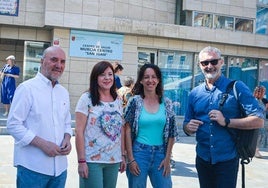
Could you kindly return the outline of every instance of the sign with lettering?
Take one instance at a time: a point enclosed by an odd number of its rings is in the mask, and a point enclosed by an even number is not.
[[[19,0],[0,0],[0,15],[14,16],[18,16],[19,2]]]
[[[84,31],[78,30],[71,30],[70,37],[70,56],[79,57],[93,58],[97,59],[118,60],[122,60],[122,48],[124,36],[120,34],[103,33],[99,32]]]

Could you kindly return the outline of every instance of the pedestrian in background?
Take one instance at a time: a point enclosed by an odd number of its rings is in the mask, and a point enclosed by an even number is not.
[[[1,73],[0,77],[2,78],[1,91],[1,101],[4,105],[5,111],[3,115],[3,116],[7,116],[9,112],[10,105],[13,99],[15,90],[16,88],[16,78],[19,78],[20,70],[15,64],[15,56],[13,55],[11,55],[6,58],[6,63],[2,69],[0,75]]]
[[[266,109],[267,101],[265,104],[264,94],[265,96],[266,88],[263,86],[257,86],[255,89],[253,94],[254,96],[258,101],[260,107],[262,108],[264,116],[266,116]],[[261,158],[263,157],[260,152],[259,149],[261,145],[261,143],[266,141],[267,137],[266,131],[264,127],[263,127],[259,129],[259,135],[258,139],[257,144],[255,155],[256,158]]]
[[[239,161],[234,141],[227,127],[234,128],[229,130],[232,131],[234,135],[236,134],[234,129],[253,129],[263,127],[263,114],[259,107],[257,100],[253,97],[252,93],[246,85],[241,81],[237,81],[235,85],[237,93],[238,101],[236,98],[233,91],[230,92],[226,101],[221,111],[219,109],[219,103],[222,98],[223,93],[225,93],[228,85],[231,81],[223,75],[221,71],[224,64],[220,50],[214,47],[207,46],[199,54],[199,62],[198,64],[205,77],[205,82],[196,87],[190,92],[188,106],[183,124],[183,127],[186,134],[191,135],[196,133],[196,142],[197,140],[196,150],[197,154],[196,159],[196,167],[200,184],[200,188],[235,188],[236,186]],[[244,109],[248,117],[241,117],[240,107],[239,102]]]
[[[90,87],[80,98],[77,104],[75,112],[76,118],[76,129],[75,134],[76,140],[76,148],[78,160],[78,168],[80,188],[115,188],[118,175],[118,168],[121,172],[125,171],[126,165],[125,161],[124,132],[122,128],[123,122],[122,115],[123,111],[122,102],[117,95],[115,83],[113,66],[108,61],[103,61],[96,63],[91,72],[90,79]]]
[[[65,187],[67,172],[67,156],[71,150],[71,145],[70,140],[72,135],[69,93],[64,87],[59,84],[58,80],[63,73],[66,62],[66,57],[64,51],[59,47],[53,46],[46,49],[43,54],[41,61],[41,69],[34,78],[28,80],[20,84],[16,90],[10,110],[7,122],[7,127],[8,133],[12,135],[15,140],[14,153],[14,164],[17,169],[17,188],[35,187],[46,188]]]
[[[147,177],[149,176],[152,186],[162,188],[172,188],[170,158],[171,160],[171,154],[175,138],[178,134],[176,125],[175,124],[175,115],[173,111],[171,100],[163,96],[163,89],[161,72],[158,66],[151,64],[145,64],[140,69],[138,77],[133,89],[134,96],[130,98],[125,112],[126,146],[128,159],[127,174],[129,188],[136,188],[141,187],[145,188],[147,183]]]
[[[118,95],[122,98],[123,104],[124,109],[127,104],[128,100],[133,94],[132,95],[132,91],[134,84],[134,79],[132,77],[128,76],[127,76],[124,81],[124,86],[123,86],[119,89],[117,91]]]
[[[122,65],[117,62],[115,62],[113,66],[114,67],[115,79],[116,89],[120,89],[122,86],[120,76],[122,73],[123,69],[124,69]]]

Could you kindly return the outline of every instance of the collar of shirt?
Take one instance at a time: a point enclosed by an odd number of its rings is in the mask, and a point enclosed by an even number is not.
[[[52,86],[52,81],[50,80],[41,73],[39,72],[38,71],[36,76],[38,77],[43,81],[48,84],[51,84]],[[59,84],[58,80],[57,82],[56,80],[56,84]]]

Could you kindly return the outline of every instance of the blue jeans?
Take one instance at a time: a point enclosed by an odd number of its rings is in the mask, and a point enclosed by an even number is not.
[[[149,176],[151,183],[154,188],[171,188],[172,186],[171,175],[165,176],[163,176],[163,168],[159,169],[158,169],[162,161],[165,157],[164,146],[151,146],[139,143],[135,141],[133,145],[133,155],[139,167],[141,172],[138,176],[132,175],[128,168],[127,169],[126,173],[128,178],[128,184],[129,188],[146,188],[147,181],[147,177]]]
[[[99,163],[87,163],[89,174],[88,173],[88,178],[83,178],[79,177],[79,187],[82,188],[115,188],[116,186],[118,174],[120,163],[111,164]]]
[[[32,171],[22,166],[18,166],[17,169],[17,181],[16,179],[17,188],[64,188],[65,186],[67,175],[67,170],[65,171],[60,175],[56,177],[43,174]]]
[[[236,188],[237,178],[238,169],[239,165],[239,159],[237,158],[232,159],[224,162],[220,162],[215,164],[211,164],[210,162],[205,161],[199,157],[197,155],[196,160],[196,169],[197,169],[200,186],[200,188]]]

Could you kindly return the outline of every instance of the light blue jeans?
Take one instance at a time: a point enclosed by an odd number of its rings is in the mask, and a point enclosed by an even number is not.
[[[162,167],[159,171],[158,169],[162,161],[165,157],[164,150],[164,146],[151,146],[139,143],[140,142],[135,141],[133,145],[133,155],[139,167],[141,172],[138,176],[132,175],[127,167],[127,169],[126,173],[128,178],[128,182],[129,188],[146,188],[147,181],[147,177],[149,176],[151,183],[154,188],[171,188],[172,186],[171,175],[165,176],[163,176],[163,169]]]
[[[17,169],[17,180],[16,185],[17,183],[17,188],[64,188],[65,186],[67,175],[67,170],[65,171],[60,175],[56,177],[57,176],[51,176],[35,172],[28,169],[22,166],[18,166]]]
[[[118,174],[120,163],[111,164],[99,163],[87,163],[89,171],[88,178],[83,178],[79,177],[80,188],[116,188],[116,186]]]

